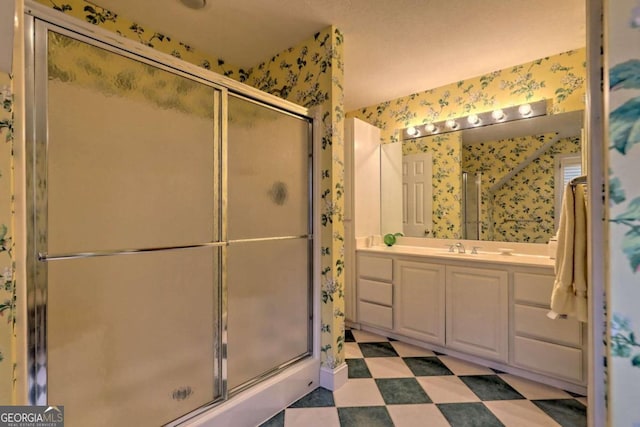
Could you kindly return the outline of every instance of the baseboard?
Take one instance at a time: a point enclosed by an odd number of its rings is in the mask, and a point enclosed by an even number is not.
[[[348,368],[346,363],[344,363],[339,366],[333,369],[326,367],[322,367],[320,370],[320,386],[326,389],[333,391],[338,389],[347,382],[348,378]]]

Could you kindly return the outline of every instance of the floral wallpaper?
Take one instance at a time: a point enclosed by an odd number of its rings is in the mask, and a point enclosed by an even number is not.
[[[0,73],[0,134],[0,405],[12,404],[14,369],[15,325],[15,315],[16,293],[14,276],[15,270],[15,261],[13,257],[14,243],[12,239],[13,211],[13,192],[12,181],[13,161],[12,157],[13,131],[13,88],[11,76],[4,73]]]
[[[380,128],[382,143],[392,143],[400,140],[400,129],[491,110],[545,99],[550,100],[550,114],[580,110],[585,108],[586,49],[577,49],[512,67],[385,102],[346,113],[348,117],[357,117]],[[434,176],[434,182],[438,182],[439,189],[434,188],[434,229],[437,237],[449,238],[444,234],[449,230],[458,230],[459,216],[454,212],[459,201],[460,176],[452,170],[453,159],[444,160],[449,154],[434,154],[434,170],[442,174],[438,177]],[[438,206],[444,206],[440,212],[436,210]]]
[[[382,129],[382,143],[399,141],[399,129],[486,111],[494,109],[547,99],[552,101],[551,113],[559,113],[584,109],[586,49],[577,49],[498,71],[454,83],[346,113],[348,117],[357,117]]]
[[[139,24],[126,19],[111,11],[84,0],[36,0],[37,2],[86,22],[97,25],[127,38],[138,41],[143,44],[191,63],[227,76],[239,81],[244,81],[248,75],[245,70],[225,63],[222,58],[215,58],[199,53],[189,45],[174,39],[169,35],[146,28]]]
[[[608,66],[605,83],[608,83],[608,119],[609,181],[608,292],[609,338],[608,387],[609,423],[613,425],[640,426],[640,407],[638,403],[638,390],[640,382],[640,247],[640,173],[638,166],[640,158],[640,4],[635,0],[618,0],[606,3],[605,62]]]
[[[322,145],[320,154],[322,211],[321,218],[322,228],[318,232],[322,248],[321,261],[322,283],[321,344],[323,366],[333,368],[344,363],[343,347],[344,335],[344,231],[343,223],[344,163],[343,58],[343,37],[338,29],[330,27],[314,35],[309,39],[247,70],[226,64],[223,59],[208,57],[163,33],[152,30],[84,0],[36,0],[43,4],[82,20],[99,26],[174,56],[237,80],[300,105],[316,109],[319,113]],[[179,90],[176,99],[158,101],[172,104],[173,108],[182,108],[193,100],[189,97],[180,97]],[[147,85],[155,80],[144,82],[132,82],[125,76],[107,74],[107,77],[122,83],[125,88],[131,84]],[[80,56],[77,63],[88,72],[93,71]]]
[[[560,154],[580,153],[581,142],[579,137],[561,139],[554,143],[555,134],[548,134],[465,145],[463,150],[462,169],[468,172],[482,172],[482,206],[481,210],[482,236],[481,240],[490,240],[510,242],[545,243],[554,235],[555,203],[554,195],[555,187],[555,157]],[[527,165],[493,192],[489,190],[522,163]],[[535,152],[546,144],[553,144],[539,156]]]

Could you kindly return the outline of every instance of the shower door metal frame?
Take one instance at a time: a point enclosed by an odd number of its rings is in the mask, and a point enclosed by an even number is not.
[[[42,234],[42,223],[46,224],[46,217],[41,217],[36,211],[36,193],[41,190],[46,195],[46,182],[36,180],[36,170],[47,165],[35,163],[44,156],[37,149],[47,141],[46,99],[40,97],[36,103],[36,94],[46,94],[46,66],[47,62],[46,37],[50,29],[78,40],[209,86],[216,90],[220,100],[217,114],[216,137],[218,141],[219,205],[220,224],[218,228],[220,241],[185,246],[122,250],[117,253],[123,255],[172,249],[183,249],[197,247],[220,247],[218,303],[219,321],[217,328],[218,338],[216,352],[217,357],[215,370],[220,374],[213,379],[215,392],[219,398],[173,421],[168,425],[177,425],[227,400],[230,395],[227,386],[226,357],[227,310],[226,249],[229,244],[226,222],[227,214],[227,100],[230,92],[259,104],[307,121],[309,125],[309,233],[305,236],[288,236],[283,239],[307,238],[309,243],[308,302],[309,315],[307,352],[233,391],[234,394],[276,373],[299,360],[309,357],[318,357],[318,338],[313,327],[319,315],[316,294],[318,245],[314,233],[316,223],[314,201],[317,192],[314,129],[318,118],[311,116],[305,108],[168,55],[90,24],[81,22],[40,4],[27,0],[25,4],[25,34],[26,124],[27,252],[27,311],[28,381],[35,391],[27,396],[30,404],[47,404],[47,387],[37,388],[38,365],[47,364],[47,308],[46,261],[54,260],[114,255],[112,251],[71,254],[48,254],[40,249],[46,245],[46,234]]]

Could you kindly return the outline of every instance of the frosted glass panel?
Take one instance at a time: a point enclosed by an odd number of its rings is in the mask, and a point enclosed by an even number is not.
[[[50,31],[49,35],[48,84],[48,249],[49,253],[72,253],[86,251],[186,245],[217,240],[215,212],[217,191],[216,176],[215,130],[216,90],[205,85]]]
[[[309,266],[308,241],[304,239],[278,241],[269,241],[233,244],[228,249],[228,384],[231,389],[307,352],[309,335]]]
[[[184,250],[55,261],[48,263],[48,403],[65,405],[65,415],[70,426],[159,426],[217,398],[214,388],[217,330],[217,300],[216,285],[219,248],[198,248]]]
[[[228,231],[230,240],[236,239],[281,236],[299,236],[309,233],[309,148],[309,123],[305,120],[229,95],[228,154]]]

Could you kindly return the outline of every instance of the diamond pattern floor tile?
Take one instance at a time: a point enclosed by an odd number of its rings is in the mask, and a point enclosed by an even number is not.
[[[407,365],[403,361],[403,359],[396,357],[375,357],[373,358],[368,358],[364,359],[371,373],[374,378],[386,378],[409,377],[413,377],[414,375]]]
[[[506,400],[523,399],[525,398],[497,375],[475,375],[473,376],[459,376],[460,380],[466,384],[482,401],[500,400]]]
[[[395,427],[385,406],[376,406],[374,407],[354,407],[338,408],[338,413],[341,427]]]
[[[456,376],[449,375],[445,376],[440,376],[418,377],[417,380],[430,397],[436,403],[453,403],[476,402],[480,401],[479,397],[465,384]]]
[[[442,362],[439,358],[434,356],[435,357],[419,357],[403,358],[404,361],[415,376],[430,376],[453,375],[453,374]]]
[[[457,403],[437,404],[438,408],[443,414],[452,427],[501,427],[505,425],[481,402],[475,403]]]
[[[483,402],[486,407],[507,427],[559,427],[559,424],[543,411],[541,410],[529,400],[504,400],[498,401]]]
[[[395,341],[390,343],[396,351],[399,356],[404,357],[426,357],[435,356],[434,352],[426,349],[409,344],[399,341]]]
[[[387,342],[370,342],[368,343],[359,343],[360,349],[364,357],[397,357],[398,354],[393,347],[391,343]]]
[[[333,392],[335,403],[337,407],[370,406],[379,406],[384,405],[384,401],[374,379],[351,379],[344,385],[337,390]]]
[[[348,378],[372,378],[371,372],[370,372],[368,367],[363,357],[359,359],[345,359],[348,367]]]
[[[476,427],[533,427],[544,426],[586,427],[586,397],[544,385],[506,373],[365,331],[346,330],[344,346],[348,373],[347,383],[334,392],[321,388],[316,389],[264,423],[259,427],[392,427]]]
[[[339,427],[340,425],[337,408],[333,407],[329,407],[325,408],[316,408],[294,409],[287,409],[285,413],[285,425],[293,426],[316,427]]]
[[[375,380],[384,400],[387,405],[398,404],[413,404],[432,403],[432,401],[420,385],[415,378],[392,378],[388,379],[382,378]]]
[[[586,406],[575,399],[553,399],[551,400],[534,400],[532,402],[546,413],[563,427],[587,427],[586,410]]]
[[[345,354],[345,359],[356,358],[364,358],[364,355],[362,353],[358,344],[354,342],[349,342],[344,344]]]
[[[407,405],[391,405],[386,407],[394,423],[395,427],[449,427],[450,425],[436,405],[430,404],[411,404]]]
[[[335,406],[334,397],[332,392],[326,389],[319,387],[294,403],[289,407],[294,408],[324,407],[331,407]]]

